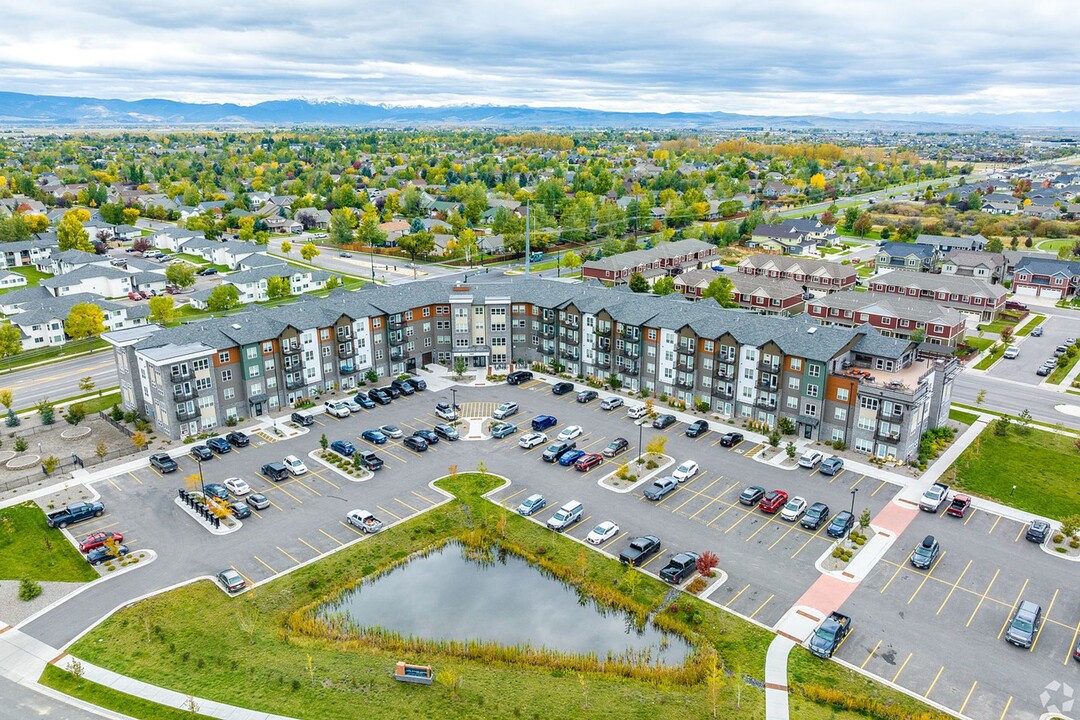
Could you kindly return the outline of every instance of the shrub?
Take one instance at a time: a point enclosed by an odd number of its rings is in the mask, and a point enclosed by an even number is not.
[[[699,576],[692,581],[687,587],[688,591],[696,595],[706,588],[707,584],[704,578]]]
[[[124,417],[124,412],[120,409],[119,404],[114,404],[111,409],[109,414],[111,419],[116,422],[122,421]]]
[[[715,553],[708,551],[704,551],[698,558],[696,562],[696,569],[702,576],[711,577],[713,574],[713,569],[718,566],[719,562],[718,558]]]
[[[17,452],[23,452],[27,450],[28,444],[27,440],[22,436],[16,438],[14,445],[14,450]]]
[[[839,451],[847,450],[847,446],[845,442],[841,440],[834,440],[832,446],[834,450]]]
[[[658,464],[655,460],[649,459],[646,464],[646,467],[651,470],[658,468]]]
[[[1052,542],[1059,544],[1065,541],[1064,535],[1061,533],[1055,533],[1052,538]]]
[[[1074,538],[1069,541],[1069,547],[1073,549],[1080,549],[1080,539]]]
[[[701,413],[705,413],[709,411],[710,407],[709,403],[706,401],[698,401],[695,405],[696,410]]]
[[[18,596],[20,600],[29,602],[42,594],[43,590],[41,585],[37,582],[28,578],[20,581]]]

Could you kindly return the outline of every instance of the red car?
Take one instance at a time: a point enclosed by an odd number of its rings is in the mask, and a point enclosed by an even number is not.
[[[86,553],[95,548],[104,546],[106,542],[111,539],[118,543],[123,542],[123,534],[115,532],[95,532],[85,537],[81,542],[79,547],[81,552]]]
[[[786,504],[789,498],[788,493],[781,490],[773,490],[766,494],[759,504],[759,508],[765,513],[772,514],[776,512]]]
[[[576,470],[584,472],[589,470],[601,464],[603,460],[602,455],[593,453],[595,454],[588,454],[575,461],[574,466]]]
[[[128,294],[128,298],[131,300],[135,300],[136,301],[141,299],[140,295],[136,292],[131,290]]]
[[[969,496],[958,494],[954,496],[954,497],[950,505],[946,511],[948,515],[958,517],[964,517],[967,510],[971,505],[971,500]]]

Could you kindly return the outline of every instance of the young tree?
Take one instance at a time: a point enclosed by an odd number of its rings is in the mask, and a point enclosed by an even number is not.
[[[49,402],[47,398],[45,398],[35,405],[43,425],[51,425],[55,423],[55,408],[54,404]]]
[[[65,322],[65,330],[68,336],[74,339],[81,339],[98,336],[105,332],[106,328],[104,324],[104,313],[97,305],[89,303],[78,303],[71,308]]]
[[[301,247],[300,254],[305,261],[310,263],[314,257],[319,256],[321,253],[319,249],[311,241]]]
[[[9,388],[0,389],[0,403],[8,410],[10,410],[13,403],[13,391]]]
[[[634,272],[631,276],[628,283],[630,291],[637,293],[649,292],[649,286],[648,282],[641,273]]]
[[[171,296],[164,295],[149,298],[149,307],[150,313],[149,318],[153,323],[166,324],[176,321],[177,313],[174,300]]]
[[[665,296],[675,292],[675,287],[674,278],[667,276],[659,277],[654,283],[652,289],[654,294],[661,296]]]
[[[168,282],[181,289],[185,289],[191,287],[195,284],[195,267],[189,263],[185,262],[175,262],[168,265],[165,275]]]
[[[68,407],[68,412],[63,416],[66,422],[73,426],[76,426],[85,418],[86,414],[85,407],[80,403],[75,403]]]
[[[581,266],[583,262],[581,256],[575,252],[571,251],[564,254],[561,259],[561,265],[569,270],[573,270]]]
[[[456,376],[459,378],[463,376],[467,366],[465,358],[459,355],[454,361],[455,371]]]
[[[851,228],[859,237],[864,237],[872,229],[873,223],[868,213],[863,212],[852,225]]]
[[[215,288],[210,294],[207,299],[207,305],[209,310],[216,312],[226,311],[234,308],[239,305],[239,292],[235,285],[229,284],[222,284]]]
[[[662,455],[666,447],[667,437],[657,433],[646,445],[646,451],[651,454],[658,455]]]
[[[336,276],[331,276],[326,282],[324,286],[324,290],[332,290],[342,286],[341,280]]]
[[[331,218],[329,232],[330,239],[337,245],[349,244],[355,241],[355,230],[357,223],[355,214],[350,210],[340,207],[331,212]]]
[[[81,392],[87,394],[92,393],[96,386],[96,383],[92,376],[87,376],[80,379],[79,384],[79,388]]]
[[[18,328],[10,324],[0,325],[0,357],[9,357],[18,354],[22,351],[22,340],[21,333]]]
[[[732,295],[734,288],[732,281],[728,278],[724,276],[718,276],[712,280],[702,293],[702,299],[711,298],[715,300],[724,307],[731,307],[736,304],[732,300]]]
[[[386,244],[387,235],[379,226],[379,218],[377,213],[373,211],[365,212],[356,233],[357,240],[363,244],[370,246],[382,246]]]
[[[134,240],[132,246],[132,251],[143,253],[152,248],[151,242],[146,237],[141,237]]]
[[[137,431],[132,434],[131,439],[132,444],[138,449],[141,450],[147,446],[147,437],[145,433],[141,431]]]
[[[293,247],[291,242],[287,240],[283,240],[281,243],[281,249],[282,253],[288,255],[291,251]]]

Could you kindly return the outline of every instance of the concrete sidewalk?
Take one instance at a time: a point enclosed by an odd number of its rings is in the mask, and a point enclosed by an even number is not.
[[[792,639],[778,634],[773,639],[768,647],[765,665],[765,684],[766,720],[789,720],[789,689],[787,683],[787,662],[789,654],[796,644]]]

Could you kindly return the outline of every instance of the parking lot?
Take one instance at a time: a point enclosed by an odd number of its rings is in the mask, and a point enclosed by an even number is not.
[[[1014,359],[1001,359],[988,372],[990,376],[1014,380],[1032,385],[1037,385],[1045,381],[1046,377],[1037,375],[1036,371],[1043,362],[1054,357],[1054,352],[1057,347],[1063,344],[1067,337],[1080,338],[1080,321],[1070,316],[1049,314],[1040,326],[1043,330],[1043,337],[1027,336],[1023,338],[1016,338],[1012,344],[1019,346],[1020,354]]]
[[[489,417],[499,403],[512,399],[521,409],[507,420],[520,429],[502,440],[441,442],[418,454],[397,439],[376,447],[359,438],[362,432],[389,422],[409,434],[442,422],[432,412],[442,393],[421,392],[340,420],[320,413],[304,434],[288,439],[254,433],[251,445],[202,463],[206,483],[238,475],[272,503],[243,521],[241,530],[221,537],[210,534],[175,504],[176,491],[199,467],[189,456],[179,456],[180,471],[164,477],[149,467],[95,484],[109,510],[102,518],[72,528],[78,537],[98,529],[122,531],[130,548],[158,551],[153,567],[160,587],[230,567],[256,583],[357,540],[359,533],[344,522],[346,511],[365,508],[387,523],[411,517],[444,499],[427,484],[453,466],[468,471],[480,464],[512,481],[491,498],[512,510],[529,494],[543,493],[548,506],[533,517],[542,524],[567,500],[581,501],[585,512],[566,533],[581,540],[602,520],[617,523],[620,531],[598,549],[616,558],[635,535],[660,536],[664,548],[643,565],[655,575],[673,554],[686,550],[715,552],[723,580],[709,591],[711,601],[772,627],[821,575],[814,563],[833,545],[823,526],[814,532],[738,503],[738,495],[751,483],[828,504],[833,514],[851,508],[854,489],[856,517],[866,508],[875,516],[899,489],[894,485],[847,470],[831,477],[806,469],[784,469],[751,460],[761,447],[747,440],[731,448],[720,446],[720,431],[688,439],[682,421],[662,430],[635,425],[623,408],[605,412],[598,401],[577,404],[574,393],[555,397],[547,384],[532,382],[518,387],[458,388],[456,398],[464,417]],[[972,717],[1037,717],[1041,711],[1039,696],[1048,682],[1074,680],[1078,663],[1066,660],[1080,623],[1080,598],[1062,573],[1073,569],[1024,540],[1021,524],[976,511],[961,520],[921,513],[841,609],[854,618],[854,628],[837,657]],[[642,487],[619,493],[598,483],[659,433],[669,438],[665,452],[677,463],[695,459],[701,471],[657,503],[643,499]],[[628,440],[628,452],[586,472],[540,460],[546,443],[525,451],[517,445],[534,416],[555,415],[558,425],[545,431],[550,439],[570,423],[583,427],[576,447],[597,453],[618,436]],[[325,432],[328,440],[350,440],[360,449],[374,449],[386,466],[364,482],[348,478],[308,458]],[[1048,617],[1032,652],[1010,646],[998,636],[1020,596],[1040,603]],[[928,573],[913,569],[906,558],[925,534],[936,534],[945,550]],[[297,454],[311,471],[275,484],[258,474],[262,464]],[[54,623],[47,632],[54,643],[83,629],[57,630]]]

